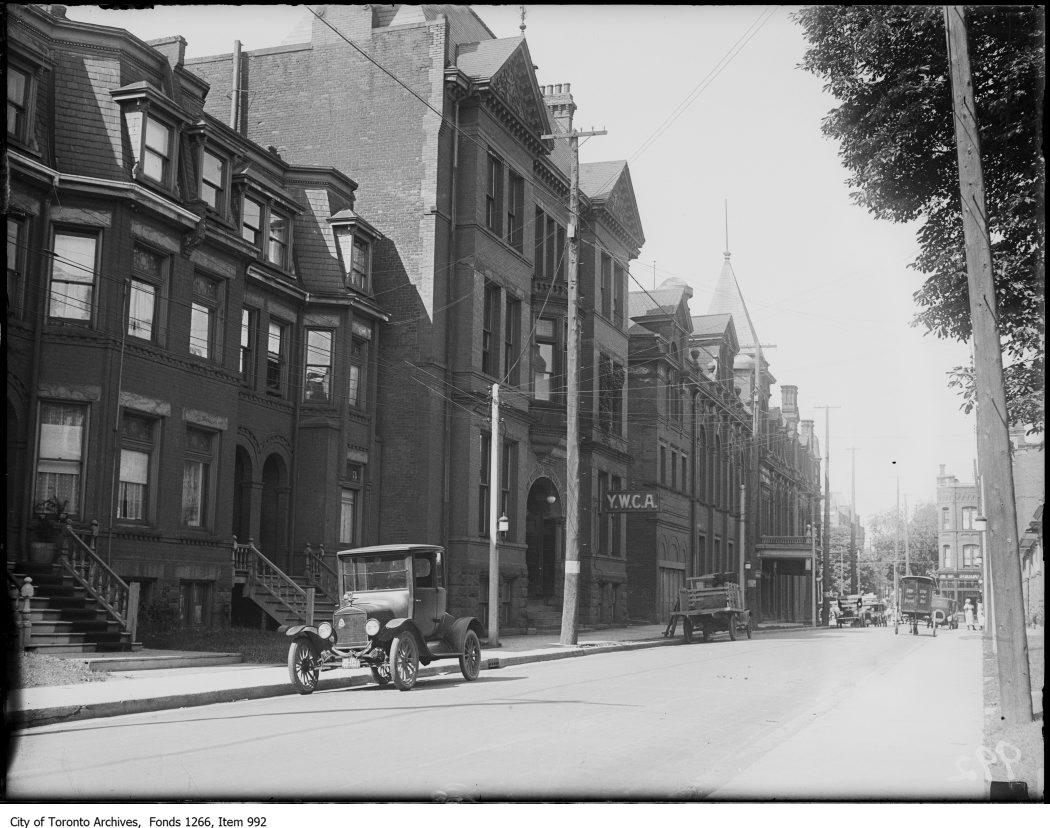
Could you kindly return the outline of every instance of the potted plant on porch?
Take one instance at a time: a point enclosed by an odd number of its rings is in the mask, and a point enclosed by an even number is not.
[[[56,557],[57,548],[63,525],[66,521],[68,501],[58,501],[57,497],[52,495],[33,506],[33,523],[32,527],[34,540],[30,542],[30,561],[37,563],[53,563]]]

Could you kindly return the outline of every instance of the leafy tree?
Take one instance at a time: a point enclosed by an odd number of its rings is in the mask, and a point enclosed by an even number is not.
[[[825,81],[825,89],[842,102],[822,120],[822,133],[838,141],[853,200],[879,218],[897,222],[922,221],[918,234],[920,253],[911,266],[926,277],[914,297],[920,309],[913,322],[939,337],[968,341],[971,331],[951,86],[942,6],[866,6],[807,6],[794,15],[810,45],[800,66]],[[1029,425],[1034,432],[1043,429],[1044,272],[1045,226],[1043,190],[1045,173],[1041,152],[1042,99],[1045,81],[1045,12],[1042,6],[967,6],[966,15],[987,206],[1010,423]],[[962,365],[950,372],[950,385],[964,392],[964,410],[972,408],[972,370]]]

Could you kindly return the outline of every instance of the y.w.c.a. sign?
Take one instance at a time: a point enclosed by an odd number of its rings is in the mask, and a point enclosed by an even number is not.
[[[602,512],[660,512],[659,496],[653,492],[612,491],[604,493]]]

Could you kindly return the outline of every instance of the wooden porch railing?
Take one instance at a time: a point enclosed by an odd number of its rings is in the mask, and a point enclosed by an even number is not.
[[[235,573],[245,577],[250,588],[259,588],[268,593],[285,608],[307,624],[312,624],[314,611],[313,590],[307,591],[298,586],[294,581],[257,549],[250,538],[248,544],[240,544],[234,536],[233,551],[233,566]]]
[[[91,530],[87,535],[90,540],[86,541],[74,528],[71,518],[67,518],[63,525],[60,548],[59,563],[105,610],[110,616],[120,623],[122,630],[130,635],[133,641],[137,630],[139,584],[126,584],[96,553],[93,548],[97,533],[98,521],[93,521]]]
[[[334,603],[338,604],[338,579],[336,571],[330,566],[325,558],[325,548],[322,542],[316,552],[309,543],[305,549],[305,576],[307,580]]]

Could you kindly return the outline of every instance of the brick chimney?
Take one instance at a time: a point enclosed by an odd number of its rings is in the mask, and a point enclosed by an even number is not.
[[[570,89],[571,84],[557,84],[541,87],[545,103],[553,119],[559,126],[562,131],[568,132],[572,130],[573,115],[576,109]]]
[[[377,23],[374,6],[357,4],[328,4],[310,6],[321,19],[314,17],[312,25],[311,43],[314,47],[339,44],[345,47],[345,43],[340,35],[333,31],[333,27],[350,41],[366,41],[371,39],[373,29]]]
[[[814,429],[814,420],[802,420],[800,424],[801,430],[801,442],[812,450],[813,445]]]
[[[789,385],[781,385],[782,412],[790,431],[794,432],[799,420],[799,414],[797,402],[797,386]]]
[[[165,56],[173,70],[184,65],[187,42],[181,35],[175,35],[148,41],[146,42],[152,47]]]

